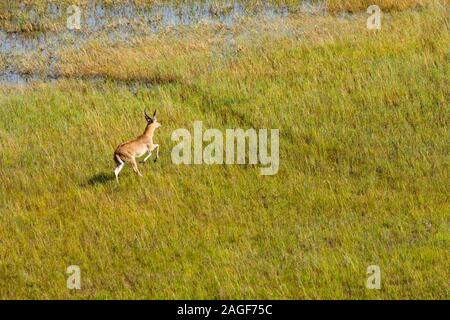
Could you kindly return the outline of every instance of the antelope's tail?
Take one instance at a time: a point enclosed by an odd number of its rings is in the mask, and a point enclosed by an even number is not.
[[[114,158],[113,158],[116,164],[119,165],[123,163],[124,162],[116,152],[114,154]]]

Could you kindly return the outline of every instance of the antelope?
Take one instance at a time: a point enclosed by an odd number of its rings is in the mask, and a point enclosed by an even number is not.
[[[141,157],[145,154],[147,155],[141,163],[145,163],[150,157],[153,151],[156,149],[156,157],[154,161],[155,162],[159,159],[159,145],[153,143],[153,137],[155,130],[161,126],[156,117],[156,109],[152,117],[149,116],[144,107],[144,113],[147,125],[143,134],[134,139],[119,145],[114,152],[114,160],[117,165],[117,167],[114,172],[117,182],[119,182],[118,176],[126,163],[130,163],[135,173],[141,177],[143,176],[139,170],[136,159]]]

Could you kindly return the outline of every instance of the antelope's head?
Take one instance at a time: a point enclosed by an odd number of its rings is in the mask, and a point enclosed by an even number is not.
[[[144,112],[145,118],[147,122],[147,125],[150,126],[154,127],[155,129],[160,127],[161,125],[157,120],[156,113],[157,113],[155,109],[153,116],[151,117],[147,114],[146,109],[145,107]]]

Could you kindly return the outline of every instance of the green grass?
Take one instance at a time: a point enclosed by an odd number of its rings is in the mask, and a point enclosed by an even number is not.
[[[209,31],[198,30],[188,38],[171,39],[169,35],[143,40],[135,52],[125,48],[108,49],[95,44],[96,51],[62,52],[61,68],[69,78],[48,84],[34,84],[26,88],[3,88],[0,103],[0,298],[84,299],[125,298],[150,299],[174,298],[375,299],[448,299],[449,271],[449,96],[448,7],[447,3],[419,11],[409,11],[387,14],[380,32],[366,31],[364,15],[351,22],[341,22],[331,17],[310,21],[292,17],[287,28],[315,22],[322,28],[306,28],[304,37],[298,38],[259,28],[258,21],[250,38],[238,39],[236,53],[227,57],[210,52],[216,39],[206,37]],[[259,166],[175,166],[171,161],[171,132],[178,128],[191,128],[194,120],[202,120],[209,128],[280,128],[280,170],[276,176],[259,176]],[[157,108],[162,125],[154,140],[161,145],[161,161],[140,166],[145,178],[138,178],[130,168],[124,169],[119,186],[112,178],[114,146],[141,133],[145,125],[142,110],[148,94],[151,98],[151,108]],[[82,291],[66,290],[66,268],[70,265],[81,266]],[[368,265],[380,265],[382,273],[382,290],[365,289]],[[99,75],[110,79],[104,84],[70,78],[84,63],[90,64],[91,76]],[[136,96],[116,79],[130,82],[133,78],[156,84],[150,88],[141,85]],[[174,49],[167,55],[159,55],[152,40]],[[171,81],[156,81],[170,76]]]

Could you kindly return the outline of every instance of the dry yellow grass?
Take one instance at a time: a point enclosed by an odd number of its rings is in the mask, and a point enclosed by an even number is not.
[[[255,62],[268,63],[254,57],[255,48],[271,47],[274,40],[287,47],[301,43],[303,47],[311,49],[315,47],[338,42],[351,42],[356,40],[362,35],[369,36],[374,33],[366,28],[367,14],[362,13],[354,15],[351,21],[345,21],[329,15],[323,17],[294,14],[286,19],[267,20],[245,19],[232,26],[226,26],[219,24],[209,24],[179,29],[173,32],[169,30],[154,36],[136,38],[132,45],[110,45],[108,40],[100,38],[90,42],[78,49],[63,49],[58,52],[58,73],[64,77],[100,77],[128,82],[133,80],[153,83],[180,82],[187,84],[193,79],[203,74],[207,74],[215,55],[229,54],[238,57],[250,56],[256,58],[248,63],[252,66]],[[398,13],[394,22],[392,18],[386,16],[383,22],[387,28],[396,28],[391,41],[395,41],[395,37],[408,37],[414,28],[413,21],[406,14]],[[246,65],[229,64],[232,72],[241,73],[240,66],[248,69]],[[404,19],[404,25],[399,27],[399,19]],[[258,69],[250,69],[244,72],[257,72]],[[265,69],[262,64],[259,69]],[[231,36],[232,42],[227,41]]]
[[[434,1],[432,0],[378,0],[376,1],[370,0],[316,0],[316,2],[326,3],[331,10],[339,10],[344,9],[352,11],[365,10],[369,5],[376,4],[387,10],[404,10],[416,6],[421,6]],[[189,0],[104,0],[101,2],[108,6],[112,6],[122,4],[132,3],[136,5],[149,5],[169,3],[176,3],[174,4],[193,2]],[[87,6],[91,2],[87,0],[25,0],[20,2],[27,6],[44,7],[49,3],[68,4],[73,4],[81,6]],[[250,0],[245,2],[250,6],[268,2],[277,5],[298,5],[299,1],[297,0],[271,0],[267,1],[257,0]],[[208,1],[219,6],[222,1]],[[14,5],[14,3],[10,1],[9,5]],[[4,3],[4,7],[6,7],[7,3]]]
[[[422,7],[435,1],[431,0],[369,0],[328,0],[328,7],[331,12],[338,12],[344,10],[353,12],[364,11],[371,5],[377,4],[384,11],[401,11],[415,7]]]
[[[4,70],[4,69],[6,66],[4,59],[5,58],[1,55],[3,54],[0,54],[0,71]]]
[[[186,40],[178,40],[168,41],[162,38],[153,37],[142,39],[132,47],[119,47],[111,48],[98,41],[91,42],[80,50],[61,51],[58,67],[58,73],[65,77],[103,77],[123,81],[131,80],[154,83],[168,83],[186,80],[198,74],[204,66],[209,56],[209,48],[205,41],[193,42]],[[198,62],[194,65],[192,61]]]
[[[13,32],[22,32],[26,33],[40,31],[55,31],[65,27],[63,22],[67,15],[63,15],[57,19],[50,19],[47,12],[48,5],[51,3],[65,7],[69,5],[78,5],[83,8],[88,6],[90,2],[86,0],[64,0],[60,1],[50,0],[29,0],[17,2],[13,1],[3,2],[0,3],[0,28]],[[356,12],[361,11],[365,11],[369,5],[376,4],[380,6],[383,11],[396,11],[403,10],[415,7],[422,7],[437,1],[435,0],[380,0],[376,1],[368,0],[335,0],[319,1],[326,4],[329,12],[333,14],[345,11]],[[110,6],[128,4],[132,3],[138,6],[151,6],[156,4],[170,3],[176,5],[190,1],[176,0],[105,0],[101,2],[106,6]],[[292,8],[298,8],[299,4],[299,0],[273,0],[268,2],[274,5],[286,5]],[[267,1],[255,0],[244,2],[247,9],[251,9],[259,6]],[[212,6],[223,7],[223,3],[214,0],[209,2]],[[34,12],[32,16],[27,12],[32,9]],[[17,6],[20,2],[21,7]]]

